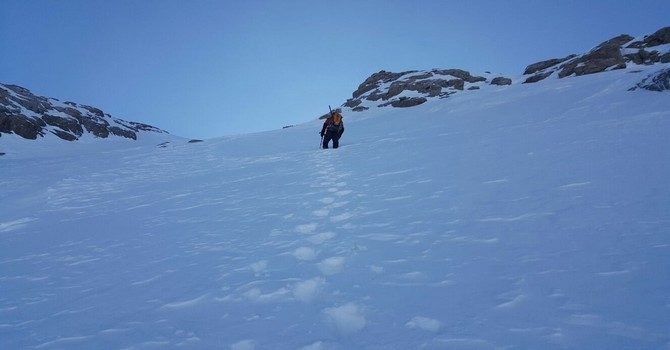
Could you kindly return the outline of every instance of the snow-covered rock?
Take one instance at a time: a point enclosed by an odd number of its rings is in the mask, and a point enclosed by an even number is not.
[[[61,102],[57,99],[34,95],[28,89],[14,85],[0,84],[0,134],[15,134],[27,139],[33,139],[55,136],[68,141],[77,140],[86,134],[99,138],[120,137],[136,140],[138,133],[166,133],[166,132],[150,125],[114,118],[97,108],[72,102]]]
[[[488,87],[507,86],[516,82],[527,83],[536,83],[553,75],[557,78],[580,76],[641,65],[660,65],[662,70],[663,65],[670,63],[670,26],[638,39],[626,34],[617,36],[598,45],[588,53],[579,55],[573,54],[566,57],[546,60],[527,65],[522,77],[512,78],[490,73],[476,74],[460,69],[446,69],[416,70],[400,72],[379,71],[364,80],[352,94],[352,98],[346,101],[342,106],[358,112],[375,107],[413,107],[434,99],[446,98],[456,93],[472,90],[480,90]],[[664,88],[662,84],[654,84],[653,89]]]
[[[553,59],[540,62],[529,65],[523,73],[530,76],[526,78],[525,83],[534,83],[544,79],[555,73],[560,78],[598,73],[609,70],[622,69],[630,65],[641,65],[664,64],[670,62],[670,27],[665,27],[650,35],[639,38],[624,34],[608,40],[600,44],[588,53],[581,55],[571,55],[561,59]]]

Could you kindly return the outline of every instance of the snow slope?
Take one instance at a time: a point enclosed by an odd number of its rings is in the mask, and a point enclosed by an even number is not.
[[[174,138],[165,149],[152,142],[102,142],[31,144],[8,137],[0,138],[0,169],[0,349],[304,349],[669,349],[670,345],[670,102],[667,93],[627,90],[649,73],[644,66],[595,75],[468,91],[408,109],[377,108],[361,113],[344,113],[347,128],[339,150],[318,149],[320,121],[271,132],[215,139],[193,144]]]

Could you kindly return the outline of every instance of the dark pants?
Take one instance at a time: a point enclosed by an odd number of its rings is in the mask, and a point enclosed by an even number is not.
[[[325,149],[329,148],[328,145],[331,139],[333,142],[333,148],[338,148],[339,146],[339,139],[341,135],[339,135],[335,132],[331,133],[332,132],[328,132],[324,135],[323,144],[323,148]]]

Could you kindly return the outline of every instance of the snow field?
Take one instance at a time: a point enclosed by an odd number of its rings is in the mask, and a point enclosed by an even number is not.
[[[666,326],[670,323],[670,211],[669,162],[670,100],[657,93],[625,91],[643,72],[615,71],[606,74],[465,92],[409,109],[375,109],[359,114],[345,112],[346,131],[340,150],[317,149],[319,121],[273,132],[217,139],[191,145],[174,138],[166,148],[155,147],[156,142],[107,144],[92,141],[84,146],[22,144],[2,136],[0,146],[9,153],[2,159],[0,233],[0,347],[52,349],[312,349],[583,349],[666,349],[670,343]]]

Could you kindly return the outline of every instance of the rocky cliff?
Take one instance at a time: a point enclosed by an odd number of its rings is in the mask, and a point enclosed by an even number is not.
[[[390,106],[395,107],[412,107],[426,102],[428,98],[444,98],[458,91],[479,89],[483,84],[502,85],[512,85],[512,79],[501,76],[493,76],[489,73],[480,76],[476,76],[464,70],[458,69],[434,69],[430,71],[408,71],[396,73],[383,70],[374,74],[365,80],[352,95],[352,97],[342,106],[351,108],[355,111],[361,111],[370,108],[362,105],[364,101],[378,102],[378,107]]]
[[[658,65],[659,69],[653,74],[645,78],[630,90],[643,89],[654,91],[670,90],[670,27],[665,27],[652,34],[637,39],[629,35],[620,35],[598,45],[588,53],[579,55],[573,54],[563,58],[555,58],[531,64],[526,67],[522,79],[514,79],[489,73],[474,75],[467,71],[456,69],[435,69],[428,71],[387,72],[383,70],[373,74],[365,80],[343,105],[355,111],[362,111],[374,106],[410,107],[424,103],[430,98],[445,98],[454,93],[465,90],[477,90],[487,85],[506,86],[517,82],[524,83],[536,83],[551,76],[562,78],[598,73],[616,69],[622,69],[636,65]]]
[[[588,53],[581,55],[570,55],[561,59],[553,59],[532,64],[527,67],[523,75],[530,76],[523,82],[530,83],[542,80],[552,75],[562,78],[603,72],[608,70],[623,69],[630,65],[646,65],[670,63],[670,27],[666,27],[641,39],[637,39],[629,35],[621,35],[601,43]]]
[[[33,95],[28,89],[13,85],[0,84],[0,136],[4,133],[18,135],[26,139],[34,139],[50,135],[54,135],[64,140],[73,141],[78,139],[87,134],[100,138],[121,137],[136,140],[139,132],[166,133],[165,131],[149,125],[114,118],[97,108],[71,102],[61,102],[56,99]]]

